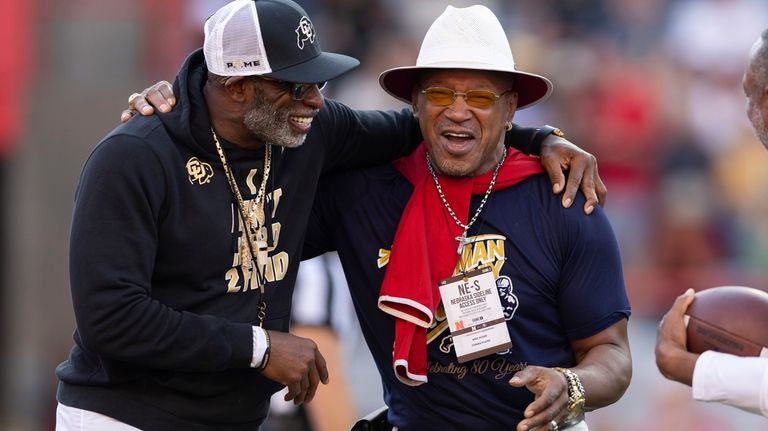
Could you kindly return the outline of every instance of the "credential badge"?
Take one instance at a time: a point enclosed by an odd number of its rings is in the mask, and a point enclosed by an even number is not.
[[[213,176],[213,170],[210,164],[201,161],[195,157],[191,157],[186,164],[187,172],[189,176],[189,180],[191,184],[196,183],[200,185],[208,184]]]
[[[300,21],[298,26],[295,31],[297,35],[297,45],[299,49],[303,50],[305,45],[305,41],[309,40],[310,44],[314,43],[315,35],[315,31],[313,26],[311,22],[307,16],[303,16]]]

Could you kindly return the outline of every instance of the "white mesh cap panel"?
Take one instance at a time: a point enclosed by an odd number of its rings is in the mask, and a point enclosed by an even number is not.
[[[254,0],[235,0],[220,9],[205,22],[205,34],[204,53],[209,71],[215,74],[223,76],[241,76],[269,74],[271,70],[264,46]]]

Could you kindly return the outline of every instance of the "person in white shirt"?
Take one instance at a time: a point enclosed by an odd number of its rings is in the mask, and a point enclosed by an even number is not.
[[[686,329],[683,317],[694,296],[694,290],[690,289],[677,298],[673,305],[663,318],[658,330],[655,352],[657,367],[666,378],[691,386],[693,398],[697,400],[718,402],[736,407],[746,411],[768,417],[768,357],[743,357],[712,351],[696,354],[686,351]],[[747,99],[747,114],[759,140],[768,150],[768,28],[752,46],[743,79],[743,89]]]
[[[692,353],[686,350],[686,330],[683,316],[695,296],[692,288],[677,298],[672,307],[664,317],[658,330],[656,348],[656,362],[659,369],[666,378],[691,386],[694,400],[718,402],[736,407],[746,411],[768,417],[768,357],[742,357],[714,351],[707,351],[701,354]]]

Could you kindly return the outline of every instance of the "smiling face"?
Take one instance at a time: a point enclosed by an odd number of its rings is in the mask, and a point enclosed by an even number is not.
[[[761,38],[756,41],[751,50],[749,60],[744,74],[742,83],[744,92],[747,99],[746,108],[747,115],[754,129],[756,136],[768,150],[768,128],[766,120],[768,116],[768,77],[768,61],[765,50],[768,49],[765,45],[765,41]]]
[[[323,97],[319,90],[315,87],[308,91],[302,100],[294,100],[288,87],[282,84],[254,78],[257,88],[254,92],[251,104],[245,110],[243,121],[245,125],[260,141],[289,148],[298,147],[303,143],[311,127],[312,120],[324,103]]]
[[[427,149],[437,171],[445,175],[454,176],[476,176],[493,169],[499,161],[503,150],[505,125],[512,120],[517,104],[517,92],[509,91],[513,86],[511,76],[496,72],[456,69],[441,70],[436,69],[425,72],[421,77],[420,84],[415,87],[412,94],[413,110],[419,121],[422,134],[426,141]],[[469,105],[463,96],[457,95],[450,105],[440,106],[427,100],[427,96],[420,91],[436,87],[446,88],[461,93],[476,90],[486,90],[501,96],[497,101],[488,107],[480,108]]]

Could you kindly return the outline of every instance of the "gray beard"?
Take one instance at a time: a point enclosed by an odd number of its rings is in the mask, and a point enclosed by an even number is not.
[[[261,94],[257,94],[253,104],[244,116],[244,125],[262,142],[289,148],[294,148],[302,145],[306,138],[306,134],[301,134],[297,133],[290,128],[290,111],[286,109],[281,109],[275,108],[273,104],[265,100]]]

